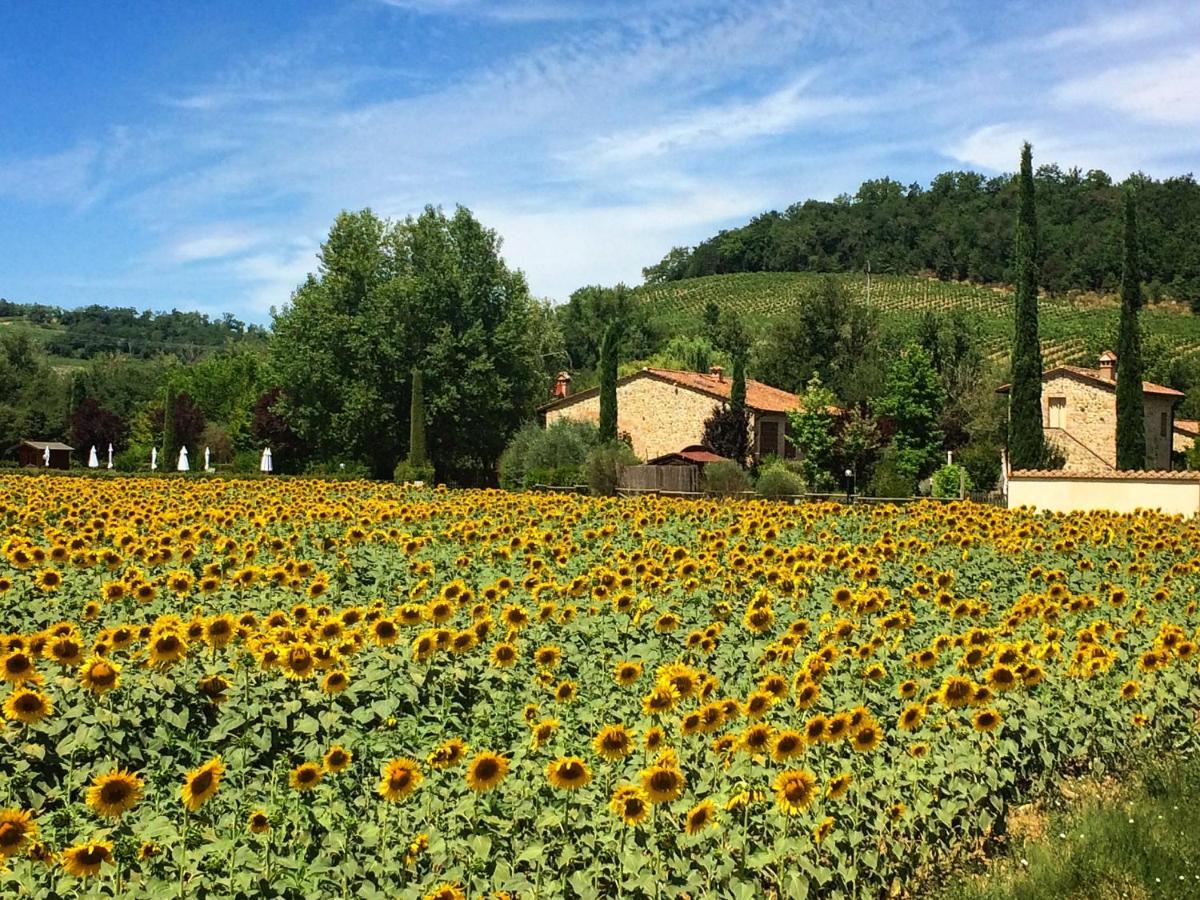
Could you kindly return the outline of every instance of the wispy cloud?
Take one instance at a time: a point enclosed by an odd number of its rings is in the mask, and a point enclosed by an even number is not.
[[[178,241],[166,249],[165,256],[169,261],[179,263],[202,262],[224,259],[243,254],[262,242],[262,236],[242,231],[216,230]]]
[[[1200,125],[1200,50],[1177,55],[1164,55],[1151,61],[1116,67],[1064,82],[1054,91],[1057,99],[1066,103],[1082,103],[1097,108],[1116,110],[1137,119],[1154,121],[1174,125]]]
[[[1033,46],[1042,50],[1053,50],[1067,48],[1092,48],[1125,43],[1157,37],[1168,33],[1179,26],[1178,10],[1164,8],[1131,8],[1109,11],[1082,23],[1055,29],[1033,42]]]

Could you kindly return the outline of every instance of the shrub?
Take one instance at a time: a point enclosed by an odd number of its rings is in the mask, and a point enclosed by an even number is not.
[[[803,478],[780,463],[776,463],[765,468],[760,475],[755,486],[758,495],[769,498],[777,498],[797,495],[805,492],[805,483]]]
[[[884,451],[876,465],[868,487],[869,494],[874,497],[897,498],[914,496],[916,484],[910,477],[902,473],[898,467],[896,454],[893,448],[889,447]]]
[[[969,472],[964,466],[952,463],[944,465],[932,475],[931,484],[931,495],[936,498],[947,499],[959,498],[961,490],[967,492],[973,490],[974,485]]]
[[[751,441],[748,414],[744,408],[738,409],[726,404],[716,405],[703,427],[702,444],[718,455],[740,463],[745,461],[749,454]]]
[[[393,476],[395,482],[401,484],[419,482],[426,484],[433,484],[435,477],[434,467],[429,462],[415,463],[411,462],[407,459],[402,459],[395,466]]]
[[[142,471],[149,471],[151,454],[151,448],[143,445],[132,445],[122,451],[114,453],[113,461],[115,470],[128,473]],[[160,471],[162,468],[162,460],[160,456]]]
[[[619,484],[620,470],[623,466],[637,465],[640,461],[626,443],[615,441],[595,447],[587,456],[584,465],[585,478],[593,495],[614,495]]]
[[[985,443],[973,443],[955,452],[955,461],[966,470],[976,490],[991,491],[995,489],[999,481],[1001,467],[999,447]]]
[[[499,479],[501,486],[510,489],[521,489],[537,483],[556,484],[577,484],[589,453],[599,445],[598,429],[590,422],[567,419],[558,419],[544,429],[533,423],[526,425],[516,433],[501,456],[499,463]]]
[[[746,492],[751,490],[752,486],[748,475],[742,467],[733,461],[726,460],[710,463],[705,466],[701,482],[703,490],[713,493],[722,494],[733,494]]]
[[[233,443],[228,430],[220,424],[214,423],[208,423],[205,427],[199,439],[198,446],[200,454],[199,463],[203,464],[203,448],[208,447],[210,451],[210,463],[214,466],[231,462],[234,455]]]

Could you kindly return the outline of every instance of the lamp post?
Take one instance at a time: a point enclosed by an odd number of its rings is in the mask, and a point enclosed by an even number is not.
[[[846,499],[847,503],[853,503],[853,496],[856,486],[854,483],[854,472],[852,468],[848,467],[844,471],[846,492]]]

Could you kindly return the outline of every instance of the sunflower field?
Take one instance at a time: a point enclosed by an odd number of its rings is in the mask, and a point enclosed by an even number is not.
[[[0,767],[0,893],[36,897],[867,897],[915,895],[1005,827],[1006,811],[1063,774],[1104,773],[1138,755],[1193,749],[1196,735],[1200,523],[1153,514],[1050,517],[969,504],[859,506],[413,490],[357,481],[80,477],[12,474],[0,477],[0,670],[3,686]]]

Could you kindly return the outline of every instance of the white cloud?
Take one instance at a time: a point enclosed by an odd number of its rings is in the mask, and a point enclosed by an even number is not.
[[[655,125],[643,130],[630,130],[597,138],[583,154],[590,164],[631,163],[647,158],[688,151],[724,148],[733,145],[743,146],[754,139],[787,133],[804,121],[852,112],[865,106],[863,101],[845,97],[815,95],[807,90],[815,76],[808,75],[774,92],[750,102],[700,108],[663,125]]]
[[[656,261],[671,245],[695,243],[721,224],[744,218],[765,208],[768,196],[756,187],[720,190],[709,184],[705,190],[658,201],[637,204],[527,210],[482,204],[475,211],[481,220],[504,236],[504,255],[509,264],[526,271],[532,293],[562,301],[583,284],[641,283],[641,268]]]
[[[39,203],[59,203],[74,205],[82,201],[89,192],[99,154],[95,144],[85,143],[65,151],[48,155],[0,163],[0,195],[6,195],[25,201]]]
[[[1034,43],[1040,49],[1047,50],[1067,48],[1089,48],[1116,43],[1124,43],[1161,36],[1179,27],[1179,11],[1165,8],[1150,9],[1122,9],[1111,11],[1078,25],[1073,25],[1053,30]]]
[[[167,249],[166,256],[171,262],[184,263],[217,260],[242,254],[261,242],[261,236],[253,233],[219,230],[194,236],[177,242]]]
[[[1055,96],[1060,102],[1068,104],[1078,103],[1117,110],[1138,119],[1174,125],[1200,125],[1200,51],[1194,51],[1181,56],[1162,56],[1151,61],[1108,69],[1099,73],[1066,81],[1055,90]]]

